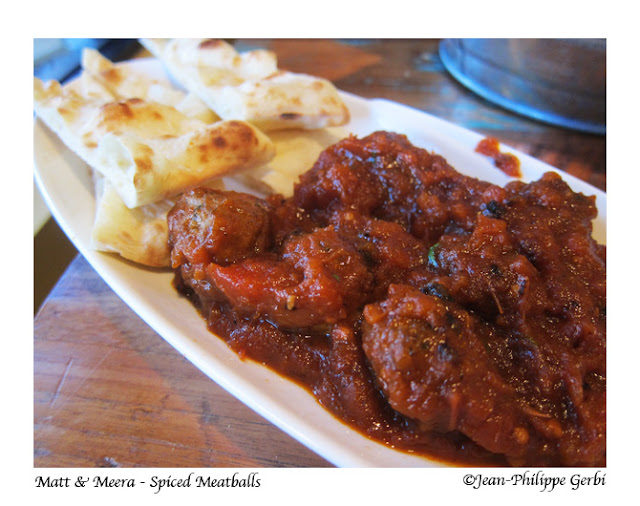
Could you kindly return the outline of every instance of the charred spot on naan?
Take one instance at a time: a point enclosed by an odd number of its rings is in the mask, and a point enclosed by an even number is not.
[[[139,145],[139,151],[138,156],[135,157],[134,162],[136,166],[140,173],[145,173],[153,171],[153,157],[154,153],[151,147],[144,145]],[[137,177],[140,174],[136,174]]]
[[[121,69],[114,67],[103,71],[100,74],[101,79],[106,83],[111,86],[116,88],[122,84],[126,78]]]
[[[109,102],[103,105],[100,110],[100,119],[98,127],[106,131],[112,131],[114,125],[121,125],[124,120],[128,122],[135,116],[128,101],[122,101],[120,102]]]
[[[299,119],[301,116],[301,114],[297,113],[290,112],[280,113],[280,119],[287,121],[291,121]]]
[[[122,122],[138,122],[147,121],[160,122],[165,119],[162,113],[155,107],[149,107],[147,103],[143,100],[138,98],[132,98],[126,100],[115,102],[109,102],[102,106],[101,111],[102,118],[99,126],[108,127],[113,124],[122,124]]]
[[[243,122],[237,121],[230,121],[225,124],[224,129],[218,130],[208,131],[193,139],[197,145],[201,162],[204,163],[226,153],[232,153],[242,159],[249,159],[253,157],[255,153],[255,149],[261,144],[255,132],[250,126]]]

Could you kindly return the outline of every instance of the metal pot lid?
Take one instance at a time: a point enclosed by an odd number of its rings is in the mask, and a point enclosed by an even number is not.
[[[485,99],[508,110],[539,121],[579,131],[598,134],[606,134],[606,40],[602,39],[444,39],[439,46],[439,53],[443,64],[449,73],[464,86]]]

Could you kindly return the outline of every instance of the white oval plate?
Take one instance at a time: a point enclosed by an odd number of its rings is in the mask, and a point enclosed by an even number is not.
[[[319,405],[310,393],[268,369],[251,361],[242,361],[224,343],[209,332],[204,321],[192,305],[173,289],[171,273],[142,268],[113,256],[93,251],[89,245],[94,213],[93,186],[89,168],[37,119],[34,128],[34,156],[36,181],[54,218],[88,262],[123,301],[171,345],[214,381],[248,406],[325,459],[339,467],[442,467],[441,463],[395,450],[373,441],[344,425]],[[331,129],[331,133],[341,138],[351,133],[363,136],[380,129],[406,134],[412,143],[442,155],[462,173],[501,185],[511,180],[493,165],[491,160],[473,151],[483,136],[411,108],[381,99],[368,100],[346,93],[341,94],[351,112],[351,122],[345,126]],[[546,171],[558,171],[575,191],[595,196],[599,214],[594,223],[594,238],[604,244],[606,236],[606,193],[527,155],[502,146],[503,151],[513,153],[520,159],[523,179],[528,181],[537,179]],[[155,77],[163,77],[163,69],[155,59],[142,59],[124,63]]]

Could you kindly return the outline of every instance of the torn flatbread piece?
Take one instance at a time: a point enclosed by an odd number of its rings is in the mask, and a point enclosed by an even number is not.
[[[333,84],[328,80],[308,75],[278,70],[276,56],[270,51],[258,50],[239,53],[225,41],[213,39],[139,39],[142,44],[164,64],[171,76],[185,88],[197,95],[223,119],[238,119],[250,122],[263,130],[294,128],[313,129],[343,125],[349,121],[349,111]]]
[[[99,174],[94,172],[95,182],[96,212],[91,237],[91,245],[95,250],[116,253],[129,260],[152,267],[165,267],[169,265],[168,246],[167,247],[168,230],[166,220],[167,214],[173,205],[174,200],[169,198],[132,209],[127,208],[124,203],[108,180]]]
[[[117,254],[128,260],[150,267],[163,268],[170,266],[170,253],[168,243],[168,235],[167,214],[175,203],[177,196],[164,199],[160,201],[130,209],[125,205],[109,181],[98,173],[94,171],[96,210],[91,239],[91,245],[95,250]],[[223,180],[214,180],[203,186],[219,189],[225,189]]]
[[[34,108],[38,117],[73,151],[92,167],[109,180],[127,207],[134,208],[170,197],[213,178],[259,166],[269,161],[276,153],[271,139],[250,123],[241,121],[220,121],[211,125],[187,116],[173,107],[137,98],[107,102],[102,98],[84,96],[71,88],[62,86],[56,81],[43,82],[34,77]]]
[[[213,123],[222,119],[193,93],[187,93],[174,87],[165,79],[157,79],[149,77],[146,73],[138,71],[131,65],[116,65],[96,50],[89,48],[85,48],[82,53],[82,77],[85,94],[89,94],[99,86],[103,87],[103,94],[108,93],[113,100],[123,100],[133,98],[140,98],[150,102],[154,102],[173,107],[191,118],[195,118],[207,123]]]

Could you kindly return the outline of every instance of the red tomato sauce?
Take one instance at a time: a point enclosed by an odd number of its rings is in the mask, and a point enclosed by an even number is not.
[[[500,143],[496,138],[488,137],[481,140],[476,147],[476,152],[477,152],[492,158],[496,167],[503,171],[507,175],[511,177],[521,177],[520,160],[514,155],[510,153],[504,153],[500,151]]]
[[[550,172],[532,183],[517,181],[501,187],[459,174],[442,157],[411,145],[403,135],[378,132],[362,139],[350,136],[324,151],[311,170],[302,175],[291,198],[275,195],[264,200],[247,194],[198,189],[185,193],[169,214],[170,242],[177,289],[189,297],[208,321],[210,329],[242,357],[260,362],[307,388],[327,410],[358,431],[393,448],[460,465],[572,466],[603,466],[606,458],[606,248],[592,240],[592,221],[597,215],[594,198],[573,192],[559,176]]]

